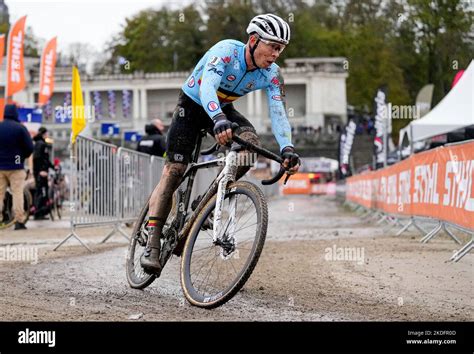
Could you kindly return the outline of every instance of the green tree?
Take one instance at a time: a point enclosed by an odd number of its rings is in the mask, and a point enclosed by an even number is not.
[[[42,43],[44,46],[44,41],[41,40],[35,36],[32,28],[28,26],[25,32],[24,49],[24,55],[28,57],[32,57],[39,58],[41,54],[41,50],[40,47]]]
[[[38,58],[41,54],[40,46],[44,44],[44,40],[38,38],[35,35],[32,28],[28,25],[25,32],[24,47],[24,56],[29,57],[34,57]],[[9,33],[10,24],[6,22],[1,24],[0,25],[0,34],[5,34],[5,53],[7,49],[7,41]]]
[[[188,6],[181,10],[182,11],[175,12],[175,16],[170,28],[170,41],[173,58],[173,70],[188,70],[193,68],[207,49],[206,46],[205,24],[196,8],[192,6]]]
[[[474,56],[473,15],[472,7],[467,1],[457,0],[407,0],[409,7],[409,23],[415,30],[414,42],[419,51],[420,55],[426,62],[426,71],[428,82],[435,84],[433,103],[438,103],[450,89],[451,82],[456,71],[467,66]]]
[[[119,57],[124,57],[130,65],[121,67],[123,72],[133,71],[156,72],[178,70],[189,70],[204,52],[204,23],[194,6],[189,6],[179,11],[172,11],[166,8],[158,10],[144,10],[127,20],[124,28],[112,45],[112,61],[117,61]]]
[[[224,39],[229,38],[239,40],[243,42],[247,42],[248,36],[246,33],[246,29],[251,18],[257,15],[251,1],[234,1],[220,0],[216,1],[206,1],[206,12],[208,17],[206,34],[208,47]]]

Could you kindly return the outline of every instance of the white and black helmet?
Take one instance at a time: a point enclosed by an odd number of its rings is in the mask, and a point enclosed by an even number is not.
[[[247,33],[251,34],[256,32],[262,39],[271,41],[286,45],[289,43],[290,37],[290,28],[287,22],[281,18],[272,14],[256,15],[250,22],[247,28]]]

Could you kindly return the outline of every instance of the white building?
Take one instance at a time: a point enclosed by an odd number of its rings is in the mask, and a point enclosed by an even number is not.
[[[94,116],[94,121],[91,125],[93,136],[100,136],[100,127],[102,122],[111,122],[119,124],[121,131],[134,130],[142,132],[147,121],[156,118],[162,119],[166,126],[170,124],[172,114],[176,105],[179,90],[190,72],[170,72],[168,73],[142,73],[94,76],[81,75],[81,80],[86,108]],[[344,67],[345,58],[297,58],[286,60],[281,71],[285,81],[287,110],[290,123],[293,127],[308,126],[315,128],[338,124],[346,124],[346,79],[348,75]],[[56,68],[55,79],[55,91],[49,107],[45,107],[43,121],[49,128],[54,139],[68,141],[70,134],[70,122],[59,123],[55,117],[58,113],[57,106],[64,106],[65,100],[70,100],[71,84],[71,68]],[[270,120],[268,115],[266,94],[262,91],[255,91],[234,102],[236,109],[251,121],[259,133],[270,132]],[[26,58],[26,75],[28,84],[27,89],[13,96],[13,100],[32,108],[38,97],[39,85],[38,71],[38,59]],[[130,107],[128,117],[122,108],[124,91],[126,89]],[[108,105],[114,100],[115,116]],[[101,100],[101,110],[98,109],[97,100]],[[1,77],[0,84],[4,84],[5,78]]]

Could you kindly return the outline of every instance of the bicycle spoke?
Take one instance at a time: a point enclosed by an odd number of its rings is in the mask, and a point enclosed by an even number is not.
[[[249,209],[248,209],[244,211],[236,221],[236,223],[239,223],[246,214]],[[253,214],[253,213],[249,211],[248,213],[250,218],[251,217],[256,214]],[[248,218],[247,221],[249,220]]]
[[[208,236],[212,239],[213,239],[213,235],[209,233],[211,232],[209,230],[205,230],[207,236]]]
[[[193,253],[195,253],[208,249],[209,249],[213,246],[208,246],[210,247],[206,247],[194,250],[193,248]]]
[[[203,262],[204,262],[200,269],[205,265],[206,265],[211,261],[209,260],[205,261],[206,257],[207,256],[200,256],[195,258],[197,264],[199,264],[200,260],[203,259],[204,259]],[[212,253],[212,252],[205,255],[207,255],[211,254],[211,255],[212,256]],[[211,257],[211,259],[213,258]]]
[[[239,249],[240,247],[240,246],[251,241],[253,242],[255,240],[251,239],[249,239],[242,242],[239,242]]]
[[[237,218],[236,216],[236,222],[239,222],[243,216],[249,209],[246,207],[244,208],[242,208],[242,214]],[[247,201],[250,201],[251,203],[251,199],[247,197]],[[237,206],[236,207],[237,209]],[[237,215],[237,212],[236,213]]]
[[[208,261],[203,264],[202,265],[199,269],[198,272],[195,277],[197,282],[198,278],[199,280],[199,275],[201,272],[203,267],[208,264],[213,260],[212,256]],[[191,278],[193,278],[193,274],[196,274],[193,272],[191,272]],[[194,280],[193,283],[194,285]]]
[[[250,214],[249,218],[242,224],[242,227],[246,225],[246,223],[255,215]]]
[[[209,271],[208,275],[204,278],[203,282],[201,282],[201,287],[205,280],[206,282],[205,284],[207,284],[207,278],[208,280],[211,271],[215,263],[217,258],[214,258],[214,260]],[[204,290],[206,290],[205,288]],[[200,287],[199,288],[200,290]]]
[[[236,270],[234,265],[231,259],[230,262],[227,262],[231,264],[233,269],[234,269],[235,274],[238,275],[238,271]]]
[[[246,229],[254,225],[258,225],[257,221],[256,223],[246,226],[235,231],[234,232],[233,236],[234,235],[241,231],[242,230]]]

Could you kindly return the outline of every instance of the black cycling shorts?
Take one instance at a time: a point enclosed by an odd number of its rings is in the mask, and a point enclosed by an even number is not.
[[[180,91],[178,101],[167,136],[167,160],[171,162],[176,162],[186,164],[190,162],[196,145],[197,139],[201,130],[205,129],[213,136],[213,128],[214,124],[212,120],[201,106],[195,102],[182,91]],[[222,109],[229,121],[237,123],[240,128],[246,127],[247,128],[237,130],[238,135],[242,130],[251,131],[256,134],[255,128],[245,117],[236,110],[231,103],[222,108]]]

